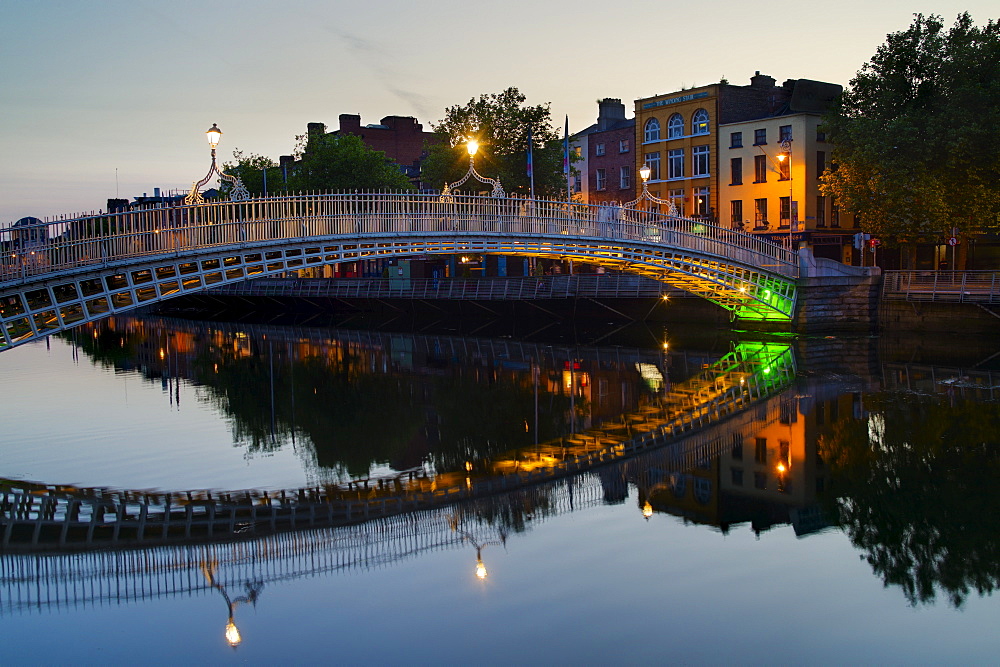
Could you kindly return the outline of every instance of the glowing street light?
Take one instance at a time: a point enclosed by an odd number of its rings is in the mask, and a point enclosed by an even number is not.
[[[469,167],[465,175],[459,180],[451,184],[445,183],[440,197],[440,201],[445,202],[453,202],[454,190],[466,182],[470,177],[484,184],[492,187],[491,196],[495,198],[504,198],[507,196],[501,184],[499,179],[490,178],[479,174],[475,167],[475,156],[480,146],[478,141],[474,137],[469,137],[466,142],[466,150],[469,156]]]
[[[652,173],[652,171],[648,164],[644,164],[639,168],[639,173],[642,183],[642,191],[637,199],[623,205],[624,208],[630,208],[639,204],[643,199],[647,199],[657,204],[666,206],[668,216],[675,217],[679,215],[676,207],[672,200],[665,200],[653,195],[649,192],[647,183]]]
[[[216,173],[220,179],[229,183],[233,186],[230,195],[230,201],[243,201],[250,198],[249,193],[239,177],[230,175],[223,172],[218,168],[216,158],[216,149],[221,140],[222,132],[215,123],[205,133],[211,149],[211,166],[206,176],[192,186],[191,190],[185,198],[185,204],[190,205],[205,203],[200,190]]]

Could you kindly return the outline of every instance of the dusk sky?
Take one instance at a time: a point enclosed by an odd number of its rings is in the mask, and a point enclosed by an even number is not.
[[[344,2],[312,0],[199,2],[3,0],[0,27],[1,114],[0,227],[27,215],[42,217],[104,208],[108,197],[136,197],[159,188],[186,191],[207,172],[210,157],[204,131],[215,122],[224,131],[219,160],[230,159],[235,148],[272,157],[290,153],[309,122],[323,122],[335,130],[340,113],[360,114],[365,125],[388,115],[414,116],[429,130],[448,106],[516,85],[533,104],[550,102],[555,126],[568,114],[571,133],[595,122],[598,97],[621,97],[631,115],[633,99],[727,79],[745,85],[756,69],[777,79],[808,78],[846,85],[890,33],[907,28],[914,12],[942,15],[948,25],[964,10],[980,25],[997,16],[995,0],[935,0],[925,3],[840,1],[836,2],[674,2],[519,0],[491,3],[452,0]]]

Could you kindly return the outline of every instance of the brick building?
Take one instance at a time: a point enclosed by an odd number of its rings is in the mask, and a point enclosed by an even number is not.
[[[598,101],[599,112],[597,122],[574,135],[573,142],[583,160],[576,165],[581,174],[577,179],[579,197],[585,203],[594,204],[614,202],[621,203],[633,200],[636,192],[634,159],[635,119],[625,119],[625,106],[620,99],[606,98]]]

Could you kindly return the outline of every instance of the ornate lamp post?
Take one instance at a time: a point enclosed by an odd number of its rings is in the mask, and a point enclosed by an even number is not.
[[[671,200],[666,200],[653,195],[648,190],[647,182],[651,175],[651,169],[648,165],[644,164],[639,170],[639,174],[642,181],[642,190],[638,198],[623,205],[624,208],[629,208],[637,206],[640,202],[646,199],[659,205],[665,205],[667,208],[667,215],[673,217],[678,217],[678,212],[676,206]]]
[[[249,193],[239,177],[230,175],[223,172],[218,168],[216,160],[216,148],[221,138],[222,132],[215,123],[205,132],[211,149],[211,166],[206,176],[192,186],[191,190],[185,198],[185,204],[189,205],[205,203],[200,191],[201,187],[208,183],[213,174],[217,174],[220,179],[230,183],[233,187],[230,196],[230,201],[243,201],[250,198]]]
[[[469,157],[469,168],[465,175],[459,180],[451,184],[445,183],[440,199],[443,201],[453,201],[454,189],[462,185],[471,177],[484,184],[492,187],[492,191],[491,196],[495,198],[505,198],[506,194],[499,180],[486,177],[478,173],[475,167],[475,156],[479,146],[478,142],[473,138],[470,137],[466,143],[466,147]]]

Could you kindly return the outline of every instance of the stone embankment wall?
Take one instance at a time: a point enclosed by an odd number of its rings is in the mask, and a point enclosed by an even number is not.
[[[979,335],[987,334],[1000,335],[1000,310],[995,306],[985,307],[972,303],[955,303],[923,301],[883,300],[879,303],[877,324],[881,331],[898,331],[952,333]]]
[[[850,277],[845,276],[807,278],[799,281],[798,300],[793,325],[795,332],[810,334],[827,334],[849,332],[872,332],[876,328],[881,280],[879,276]]]

